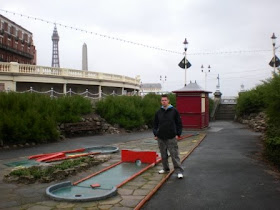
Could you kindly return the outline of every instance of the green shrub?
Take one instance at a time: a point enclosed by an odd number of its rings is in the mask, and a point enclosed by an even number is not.
[[[160,101],[161,97],[160,95],[152,94],[146,94],[142,100],[142,113],[144,118],[145,124],[152,128],[153,124],[155,113],[159,108],[160,106]]]
[[[75,122],[79,120],[81,115],[91,112],[91,105],[90,101],[84,98],[75,96],[73,97],[64,97],[52,100],[49,96],[33,93],[2,93],[0,95],[0,140],[2,140],[4,144],[17,144],[21,143],[34,142],[38,143],[55,141],[59,136],[57,128],[57,124],[65,122]]]
[[[57,113],[56,118],[57,116],[57,122],[62,123],[70,123],[76,122],[80,120],[82,115],[89,113],[92,111],[92,107],[90,101],[85,98],[81,96],[65,96],[67,97],[63,97],[56,99],[57,107]]]
[[[266,106],[265,98],[267,90],[267,84],[265,83],[263,84],[258,86],[254,89],[241,93],[237,100],[236,112],[237,116],[241,116],[248,115],[252,113],[257,113],[261,111],[265,110]]]
[[[137,96],[110,96],[96,103],[96,111],[111,124],[117,124],[126,129],[130,129],[137,128],[145,124],[152,128],[155,112],[161,107],[160,102],[161,96],[154,94],[148,94],[143,97]],[[174,106],[176,106],[176,96],[173,94],[169,94],[170,103]]]
[[[100,101],[96,104],[96,111],[110,123],[113,124],[118,124],[122,127],[128,129],[136,128],[144,124],[144,120],[142,115],[141,104],[141,97],[137,96],[109,96],[104,99]]]
[[[268,120],[267,121],[267,127],[266,134],[267,138],[265,141],[265,154],[267,158],[271,161],[280,169],[280,75],[274,74],[273,78],[266,82],[267,90],[265,98],[265,101],[267,105],[266,108],[266,112]]]
[[[280,74],[274,74],[272,78],[268,80],[263,82],[263,84],[259,85],[255,88],[249,91],[240,94],[237,105],[237,115],[240,116],[248,115],[252,113],[256,113],[261,111],[265,111],[267,118],[267,126],[265,144],[265,156],[276,165],[280,168],[280,107]]]
[[[168,97],[170,101],[170,105],[171,103],[175,108],[176,106],[176,95],[171,93],[167,95],[169,96]]]
[[[36,94],[32,94],[24,93],[26,94],[10,93],[0,93],[0,139],[6,144],[22,143],[31,142],[43,142],[55,140],[59,136],[56,126],[54,105],[50,98],[43,95]]]
[[[273,78],[267,81],[265,85],[266,89],[265,97],[266,107],[266,113],[271,123],[278,127],[280,127],[280,75],[275,74]]]
[[[276,136],[274,137],[270,137],[265,140],[265,154],[266,158],[272,162],[280,169],[280,136]]]
[[[54,168],[58,169],[63,170],[77,166],[81,164],[82,163],[84,163],[88,158],[89,160],[89,157],[85,158],[86,157],[82,157],[78,159],[66,160],[59,164],[54,166]]]

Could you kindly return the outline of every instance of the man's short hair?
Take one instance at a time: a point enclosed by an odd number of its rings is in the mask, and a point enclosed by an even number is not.
[[[165,98],[169,99],[168,95],[164,94],[160,96],[162,97],[161,98],[165,97]]]

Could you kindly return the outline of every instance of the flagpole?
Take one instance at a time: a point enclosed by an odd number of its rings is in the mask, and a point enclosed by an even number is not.
[[[187,84],[187,64],[186,51],[184,52],[185,56],[185,87]]]
[[[187,84],[187,47],[188,43],[186,37],[183,43],[185,45],[184,50],[185,60],[184,65],[185,63],[185,87]]]
[[[276,71],[276,57],[275,52],[276,38],[277,38],[273,32],[272,38],[271,36],[273,48],[273,54],[274,66],[273,64],[274,70],[274,74]]]
[[[274,44],[273,49],[274,63],[274,74],[276,71],[276,63],[275,50],[275,46]]]

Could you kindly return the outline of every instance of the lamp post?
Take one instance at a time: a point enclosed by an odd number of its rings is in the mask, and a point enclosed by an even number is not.
[[[166,75],[164,76],[160,75],[160,80],[162,83],[162,89],[163,91],[163,86],[164,82],[168,81],[167,80],[167,76]]]
[[[201,67],[201,71],[205,73],[205,91],[207,88],[207,73],[210,72],[211,67],[209,64],[208,68],[208,72],[206,69],[204,72],[203,68],[204,70],[204,66],[202,64]]]
[[[183,43],[184,45],[184,50],[185,60],[184,64],[185,62],[185,87],[187,84],[187,52],[188,42],[186,38],[185,39]]]
[[[220,91],[220,80],[219,73],[217,77],[218,83],[217,87],[216,85],[218,91],[219,89]]]
[[[140,92],[142,89],[142,96],[144,96],[143,88],[143,84],[141,80],[140,85]]]
[[[274,66],[274,72],[275,74],[276,66],[276,57],[275,52],[276,38],[277,38],[273,32],[271,39],[272,39],[273,52]]]

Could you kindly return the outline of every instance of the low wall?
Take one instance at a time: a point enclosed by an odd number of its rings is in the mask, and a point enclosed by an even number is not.
[[[82,122],[72,123],[64,123],[59,126],[61,133],[68,137],[79,135],[89,135],[107,133],[112,134],[116,133],[120,133],[120,131],[115,127],[114,127],[105,121],[105,119],[101,118],[99,115],[95,114],[89,114],[91,115],[84,116],[81,121]]]
[[[266,122],[266,116],[264,112],[261,112],[257,114],[256,113],[241,117],[237,118],[237,121],[243,124],[246,124],[256,132],[260,132],[264,133],[265,132],[267,127]]]

